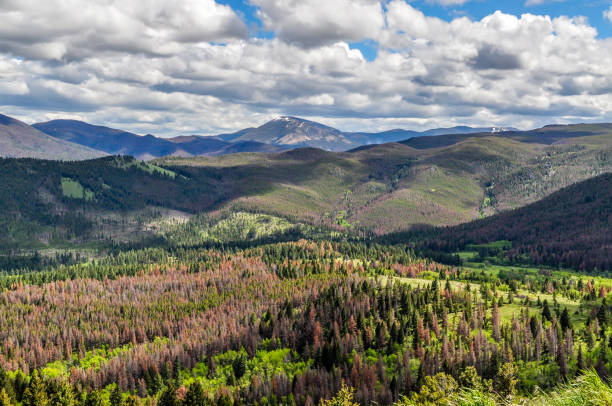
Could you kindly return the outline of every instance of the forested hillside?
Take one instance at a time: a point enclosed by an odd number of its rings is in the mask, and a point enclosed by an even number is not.
[[[612,188],[612,174],[605,174],[565,188],[540,201],[518,209],[501,213],[484,219],[453,227],[389,236],[392,241],[411,240],[420,247],[430,250],[450,253],[465,250],[468,245],[480,245],[479,249],[483,256],[496,256],[511,263],[533,263],[556,267],[569,267],[582,270],[612,270]],[[508,241],[512,244],[505,246],[486,245],[499,241]]]
[[[591,135],[575,138],[564,138],[562,143],[550,145],[519,141],[501,136],[476,136],[447,147],[416,149],[400,144],[387,144],[369,147],[345,153],[333,153],[315,149],[298,149],[277,154],[243,153],[211,158],[167,158],[146,164],[133,159],[112,157],[82,162],[60,162],[2,159],[0,178],[7,187],[0,194],[0,203],[6,208],[0,215],[0,221],[8,231],[1,238],[5,247],[27,246],[36,241],[46,245],[53,241],[98,241],[111,238],[137,239],[150,234],[148,224],[153,217],[163,221],[169,209],[181,211],[170,216],[187,217],[195,213],[222,210],[259,212],[286,218],[295,223],[304,223],[363,234],[383,234],[405,230],[420,224],[441,226],[458,224],[534,202],[564,187],[612,169],[612,136]]]

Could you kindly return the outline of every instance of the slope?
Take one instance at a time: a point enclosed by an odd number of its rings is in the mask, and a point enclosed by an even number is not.
[[[566,139],[563,144],[551,145],[532,143],[490,134],[488,137],[471,137],[450,146],[425,149],[415,149],[403,144],[383,144],[343,153],[334,153],[313,149],[299,149],[275,155],[239,154],[213,158],[192,159],[170,158],[157,161],[160,165],[186,172],[196,179],[204,168],[210,174],[215,173],[226,187],[227,204],[249,210],[262,211],[326,225],[363,228],[381,234],[405,229],[417,224],[449,225],[461,223],[534,202],[565,186],[612,170],[612,136],[592,136]]]
[[[85,147],[68,141],[55,139],[20,121],[4,115],[0,115],[0,156],[7,157],[28,157],[42,159],[56,159],[73,160],[90,159],[106,155],[104,152]]]
[[[55,221],[56,216],[79,214],[95,225],[100,212],[117,213],[131,210],[136,213],[152,208],[193,213],[223,211],[245,211],[275,215],[297,222],[304,222],[354,232],[370,232],[381,234],[406,230],[421,224],[442,226],[459,224],[532,203],[574,183],[612,171],[612,136],[589,136],[564,139],[562,143],[551,145],[526,142],[489,134],[489,137],[472,137],[452,145],[438,148],[416,149],[403,144],[382,144],[349,152],[335,153],[313,148],[304,148],[271,154],[240,153],[211,157],[165,157],[147,164],[126,158],[110,158],[81,163],[49,163],[33,160],[3,160],[0,181],[8,187],[0,202],[6,209],[1,215],[8,230],[20,229],[13,223],[32,224],[32,238],[42,239],[40,231]]]
[[[75,120],[54,120],[49,122],[34,124],[34,127],[48,134],[53,137],[97,149],[112,154],[130,155],[142,159],[151,159],[171,155],[187,156],[216,155],[223,154],[235,147],[232,143],[213,137],[192,136],[172,138],[168,139],[156,137],[150,134],[143,136],[120,130],[102,126],[98,126]],[[277,148],[272,148],[256,142],[242,145],[242,150],[250,152],[272,152],[281,149]]]
[[[436,251],[453,252],[464,249],[471,244],[477,244],[489,251],[500,251],[499,245],[491,244],[500,241],[511,241],[511,246],[499,254],[513,263],[527,262],[557,267],[561,266],[584,270],[612,270],[612,236],[610,232],[612,225],[612,174],[608,173],[583,181],[560,190],[539,201],[521,208],[501,213],[490,217],[454,227],[431,230],[406,235],[402,238],[417,240],[419,246]],[[396,241],[399,236],[392,238]]]

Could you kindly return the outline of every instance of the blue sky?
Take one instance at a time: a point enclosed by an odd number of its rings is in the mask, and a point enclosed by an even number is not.
[[[605,38],[612,37],[612,22],[604,17],[604,12],[612,6],[612,2],[608,0],[581,1],[575,0],[533,0],[531,5],[528,1],[512,0],[479,0],[467,1],[462,4],[454,4],[446,5],[429,0],[417,0],[410,3],[427,15],[434,16],[447,21],[463,16],[475,20],[479,20],[498,10],[519,16],[526,13],[546,15],[553,17],[566,16],[572,17],[581,16],[586,17],[591,25],[596,28],[600,37]],[[251,4],[250,0],[220,0],[219,3],[228,5],[238,12],[251,28],[252,36],[269,38],[274,37],[274,33],[263,29],[257,14],[257,7]],[[361,50],[365,57],[369,60],[375,59],[378,46],[374,40],[351,42],[352,46]]]
[[[257,126],[278,115],[295,115],[351,131],[376,131],[394,128],[423,129],[459,125],[531,128],[553,123],[612,122],[612,0],[576,1],[548,0],[247,0],[47,0],[24,0],[0,3],[0,112],[31,123],[58,118],[71,118],[155,135],[212,134]]]

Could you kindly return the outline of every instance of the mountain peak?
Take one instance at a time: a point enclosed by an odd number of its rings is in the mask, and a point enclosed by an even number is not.
[[[258,127],[250,130],[241,135],[237,140],[242,141],[255,141],[268,144],[281,145],[295,147],[304,147],[306,146],[331,150],[346,150],[352,145],[342,132],[336,129],[323,124],[292,116],[279,116]]]
[[[272,121],[288,121],[286,122],[293,121],[305,121],[305,120],[294,117],[288,116],[278,116],[271,120]]]

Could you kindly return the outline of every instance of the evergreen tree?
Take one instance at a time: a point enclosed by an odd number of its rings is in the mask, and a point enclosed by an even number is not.
[[[103,406],[104,404],[100,391],[96,390],[91,390],[87,395],[84,405],[87,406]]]
[[[5,388],[2,388],[0,391],[0,406],[12,406],[12,403],[10,398]]]
[[[550,310],[547,300],[544,300],[543,304],[542,313],[542,319],[545,320],[551,321],[552,319],[551,311]]]
[[[115,385],[115,386],[111,392],[110,397],[110,405],[113,406],[122,406],[123,402],[123,398],[121,390],[118,385]]]
[[[47,406],[51,404],[48,398],[46,389],[46,384],[40,375],[37,369],[32,374],[30,382],[24,392],[22,402],[23,406]]]
[[[342,382],[342,386],[336,396],[331,399],[327,400],[321,400],[320,406],[358,406],[358,404],[353,401],[354,393],[354,389],[348,387]]]
[[[123,404],[125,406],[139,406],[141,405],[141,401],[140,400],[137,396],[131,395],[129,395]]]
[[[210,401],[207,397],[201,384],[199,380],[196,380],[190,385],[182,405],[189,406],[205,406],[212,405]]]
[[[233,406],[234,403],[231,397],[225,394],[224,394],[220,396],[217,402],[217,406]]]
[[[238,381],[245,374],[246,370],[246,360],[244,354],[240,353],[233,361],[232,363],[232,367],[234,374],[235,377]]]
[[[516,390],[516,383],[518,382],[517,375],[518,370],[515,364],[511,362],[505,362],[500,368],[497,375],[497,388],[498,392],[504,396],[511,396],[515,394]]]
[[[179,402],[177,398],[176,389],[173,383],[171,381],[161,394],[159,399],[158,406],[178,406]]]
[[[568,328],[571,329],[571,323],[569,315],[567,308],[564,308],[560,318],[560,322],[563,332],[567,331]]]
[[[59,384],[59,385],[52,398],[52,404],[55,406],[73,406],[77,405],[77,401],[74,390],[71,385],[67,382],[63,382]]]

